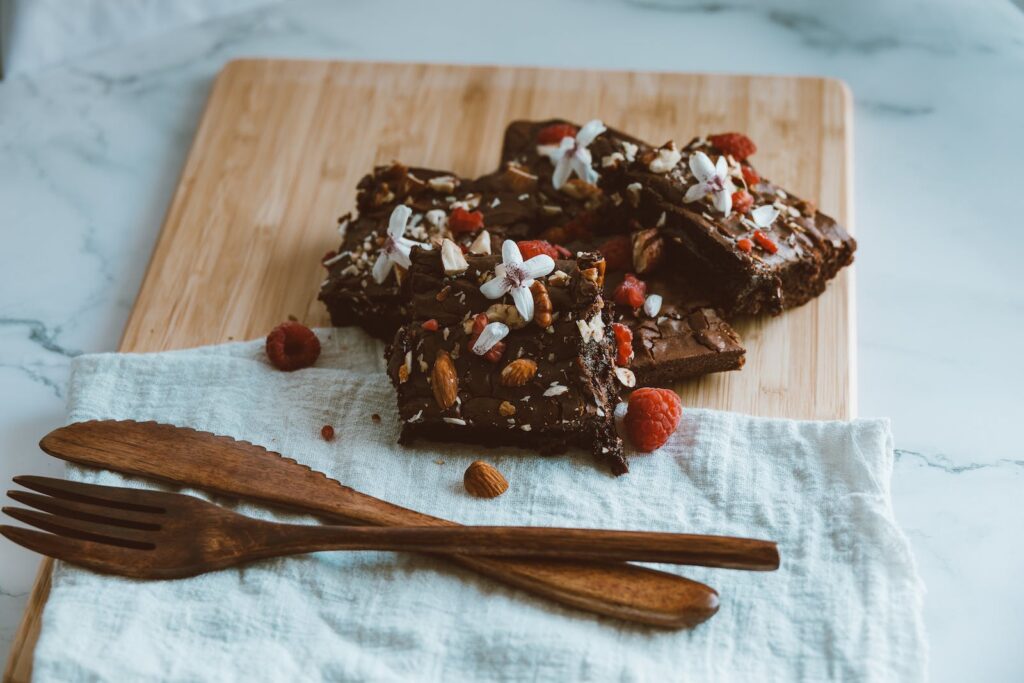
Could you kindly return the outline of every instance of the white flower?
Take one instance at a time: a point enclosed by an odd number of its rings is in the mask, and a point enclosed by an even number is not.
[[[560,189],[573,173],[586,182],[592,184],[596,183],[599,176],[592,166],[592,157],[588,147],[598,135],[605,132],[606,128],[600,120],[595,119],[585,124],[577,133],[575,137],[564,137],[558,145],[546,145],[538,146],[538,153],[548,157],[555,166],[552,178],[552,183],[555,189]]]
[[[683,200],[688,203],[699,200],[711,193],[714,207],[726,215],[730,214],[732,207],[731,195],[733,190],[732,182],[729,178],[728,163],[723,155],[718,158],[717,164],[713,164],[708,156],[703,152],[697,151],[689,157],[689,166],[698,183],[689,187]]]
[[[514,303],[522,318],[527,322],[533,320],[534,310],[534,302],[532,293],[529,288],[533,283],[535,278],[547,275],[553,271],[555,266],[553,259],[545,254],[537,255],[525,262],[515,241],[506,239],[502,245],[502,263],[497,265],[492,279],[480,286],[481,292],[489,299],[499,299],[507,293],[511,294]]]
[[[772,205],[763,205],[754,209],[750,213],[751,220],[759,228],[769,228],[781,212]]]
[[[393,210],[390,218],[386,238],[378,257],[372,269],[372,275],[377,284],[382,284],[387,278],[395,264],[407,269],[411,265],[410,253],[413,246],[419,246],[425,249],[429,249],[431,245],[416,242],[405,237],[405,229],[412,212],[408,206],[400,205]]]

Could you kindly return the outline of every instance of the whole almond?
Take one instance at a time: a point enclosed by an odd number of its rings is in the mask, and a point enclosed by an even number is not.
[[[537,371],[537,364],[532,360],[524,358],[520,358],[509,363],[501,372],[501,384],[508,387],[519,387],[524,385],[534,377]]]
[[[438,350],[431,375],[432,383],[432,390],[436,401],[441,410],[444,411],[451,407],[456,402],[458,391],[458,380],[454,364],[449,354],[443,350]]]
[[[509,487],[508,481],[498,470],[489,464],[482,461],[475,461],[467,469],[464,474],[464,485],[467,492],[476,497],[485,498],[494,498],[504,493]]]

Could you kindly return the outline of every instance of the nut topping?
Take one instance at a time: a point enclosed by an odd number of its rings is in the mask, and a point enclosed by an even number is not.
[[[509,487],[508,481],[496,468],[482,461],[475,461],[467,469],[464,474],[464,485],[467,492],[476,497],[485,498],[494,498],[504,493]]]
[[[506,400],[501,402],[498,409],[499,413],[502,417],[510,417],[516,415],[516,409],[515,405],[510,402]]]
[[[529,287],[534,299],[534,321],[542,328],[548,328],[552,323],[552,318],[553,306],[546,287],[541,281],[533,281],[535,282]]]
[[[431,376],[432,389],[435,400],[442,411],[446,411],[456,402],[458,391],[458,380],[454,364],[449,354],[445,351],[438,350]]]
[[[632,250],[634,271],[638,275],[644,275],[654,270],[661,261],[664,253],[664,243],[659,231],[656,227],[632,233]]]
[[[538,368],[536,362],[529,359],[521,358],[511,362],[501,371],[501,382],[503,386],[510,387],[518,387],[523,386],[535,376]]]

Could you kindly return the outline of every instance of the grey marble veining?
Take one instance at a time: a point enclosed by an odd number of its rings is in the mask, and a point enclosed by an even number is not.
[[[58,473],[61,465],[38,454],[37,438],[61,421],[68,364],[77,353],[114,349],[133,301],[213,78],[227,60],[243,55],[524,64],[607,68],[829,75],[846,80],[855,95],[855,212],[857,237],[858,377],[860,414],[891,416],[897,444],[894,507],[912,542],[929,592],[926,603],[935,681],[1024,679],[1024,618],[1023,570],[1024,451],[1016,423],[1024,413],[1024,370],[1015,355],[1024,336],[1024,292],[1017,286],[1020,162],[1024,148],[1024,14],[1007,0],[826,3],[799,0],[715,2],[673,0],[482,3],[460,0],[443,4],[394,0],[355,4],[321,0],[268,6],[166,31],[13,77],[0,83],[0,224],[5,238],[0,265],[0,479],[27,472]],[[36,557],[5,542],[0,545],[0,650],[5,653],[35,573]]]

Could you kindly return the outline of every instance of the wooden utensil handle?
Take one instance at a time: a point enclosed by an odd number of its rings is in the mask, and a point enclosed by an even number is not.
[[[268,551],[284,554],[337,550],[380,550],[532,558],[610,562],[643,561],[761,571],[778,569],[779,557],[775,543],[755,539],[689,534],[541,527],[476,526],[456,527],[368,527],[288,525],[267,523],[265,543]]]

